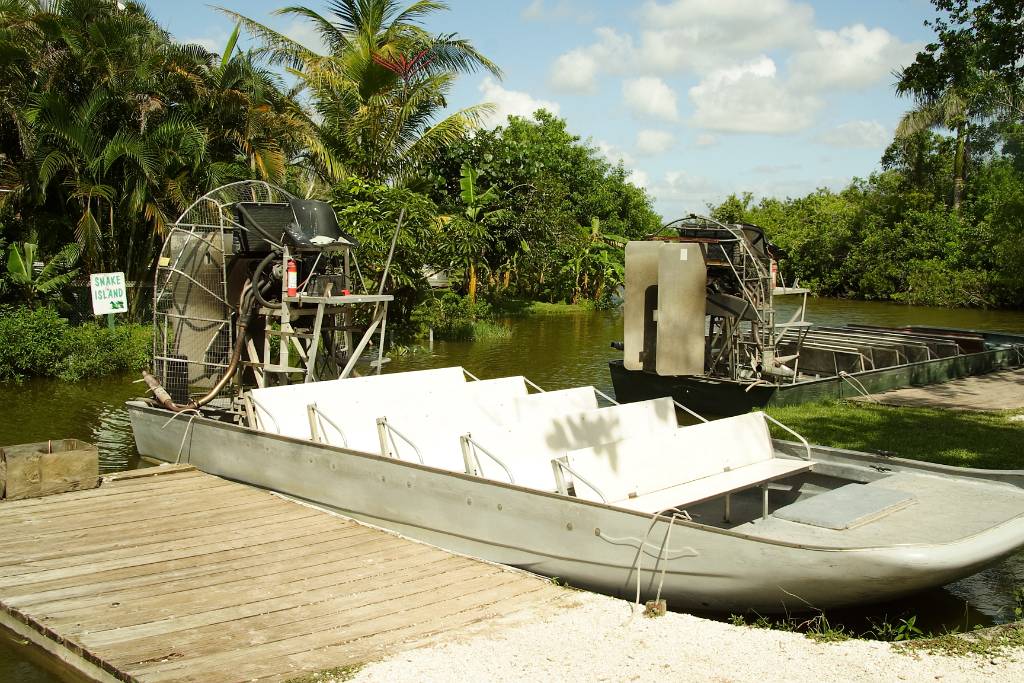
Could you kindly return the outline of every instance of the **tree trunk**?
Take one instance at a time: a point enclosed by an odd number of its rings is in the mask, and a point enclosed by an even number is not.
[[[956,128],[956,147],[953,168],[953,184],[952,209],[954,213],[959,213],[964,194],[967,146],[967,136],[964,123],[959,123]]]
[[[510,285],[511,273],[511,269],[505,270],[503,281],[503,290],[507,290]]]
[[[477,275],[475,265],[474,263],[470,263],[469,272],[470,272],[469,287],[468,293],[471,304],[475,304],[477,285]]]

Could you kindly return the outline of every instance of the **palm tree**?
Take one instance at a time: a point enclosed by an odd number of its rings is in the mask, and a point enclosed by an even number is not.
[[[950,87],[934,98],[919,98],[918,106],[904,115],[897,126],[895,133],[896,138],[905,141],[924,131],[939,128],[955,131],[955,148],[953,164],[953,179],[952,208],[954,212],[959,212],[964,193],[966,169],[969,151],[969,124],[970,112],[968,99],[957,89]],[[908,95],[909,89],[901,84],[897,89],[897,95]]]
[[[377,182],[403,183],[416,175],[418,169],[471,130],[491,108],[487,104],[465,108],[439,119],[438,115],[458,74],[484,69],[500,77],[500,70],[467,41],[452,34],[433,36],[418,25],[422,19],[448,6],[432,0],[419,0],[404,8],[395,0],[331,0],[327,17],[307,7],[286,7],[277,12],[310,21],[329,52],[324,56],[260,23],[228,10],[224,10],[260,39],[273,62],[287,66],[309,94],[315,115],[308,120],[316,129],[318,144],[310,149],[310,157],[322,175],[334,179],[347,172]]]

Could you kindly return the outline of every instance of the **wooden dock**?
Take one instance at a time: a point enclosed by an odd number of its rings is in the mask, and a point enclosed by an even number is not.
[[[565,593],[551,583],[524,572],[460,556],[285,499],[274,494],[207,475],[186,466],[167,466],[109,476],[99,489],[0,504],[0,622],[94,679],[133,681],[286,681],[306,673],[366,662],[478,623],[558,601]]]

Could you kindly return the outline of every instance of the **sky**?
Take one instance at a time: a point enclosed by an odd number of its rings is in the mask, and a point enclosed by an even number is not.
[[[425,26],[433,33],[458,33],[503,69],[501,80],[484,73],[460,77],[449,101],[453,109],[487,101],[497,106],[489,126],[500,124],[508,114],[528,115],[541,106],[566,119],[569,128],[614,163],[622,160],[633,183],[645,188],[666,220],[701,211],[732,193],[751,192],[756,196],[799,197],[821,187],[837,189],[874,171],[898,121],[912,103],[894,95],[895,71],[908,64],[933,35],[923,23],[935,14],[929,0],[448,0],[449,11],[435,14]],[[220,53],[234,24],[205,0],[148,0],[151,13],[179,42],[197,42]],[[320,45],[310,26],[297,18],[273,15],[276,8],[301,3],[327,14],[328,0],[221,0],[223,6],[271,25],[315,49]]]

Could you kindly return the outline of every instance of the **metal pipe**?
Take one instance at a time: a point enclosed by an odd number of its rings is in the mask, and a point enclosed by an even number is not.
[[[227,367],[221,378],[204,396],[183,406],[176,404],[157,379],[147,371],[143,371],[143,378],[157,399],[163,407],[174,412],[181,412],[187,410],[194,410],[212,401],[224,388],[231,380],[238,366],[248,336],[246,331],[258,315],[258,308],[252,306],[248,316],[243,316],[240,312],[235,346]],[[243,288],[240,304],[240,309],[245,309],[244,303],[247,295],[250,291],[255,292],[257,287],[250,287]]]

